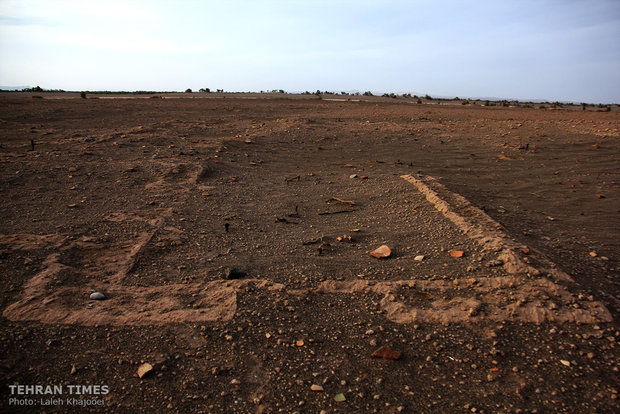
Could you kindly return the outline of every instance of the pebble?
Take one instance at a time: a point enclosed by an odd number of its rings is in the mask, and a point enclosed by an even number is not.
[[[103,293],[99,292],[94,292],[90,294],[90,299],[93,300],[105,300],[106,298],[106,297]]]
[[[387,346],[383,346],[372,353],[371,357],[378,358],[392,360],[396,360],[400,359],[402,355],[400,351],[398,351],[394,350]]]
[[[311,391],[322,391],[325,389],[320,385],[314,384],[310,386]]]
[[[359,178],[358,177],[358,175],[356,174],[352,174],[348,177],[351,179]]]
[[[423,255],[419,255],[415,257],[414,260],[420,262],[424,260],[425,256]]]
[[[142,378],[147,375],[153,370],[153,366],[151,364],[147,363],[142,363],[144,364],[140,365],[137,371],[139,378]]]

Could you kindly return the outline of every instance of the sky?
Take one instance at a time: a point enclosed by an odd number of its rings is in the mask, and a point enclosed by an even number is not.
[[[317,91],[371,91],[375,93],[407,93],[448,97],[490,97],[521,100],[538,99],[595,103],[620,103],[620,0],[460,0],[409,0],[247,0],[205,1],[177,0],[0,0],[0,86],[40,86],[46,89],[85,90],[137,90],[180,91],[203,88],[245,91],[282,89],[288,92]]]

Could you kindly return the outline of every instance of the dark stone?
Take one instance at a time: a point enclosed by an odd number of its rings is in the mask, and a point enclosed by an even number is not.
[[[238,268],[227,268],[224,275],[224,279],[228,280],[239,279],[244,278],[247,274],[240,269]]]

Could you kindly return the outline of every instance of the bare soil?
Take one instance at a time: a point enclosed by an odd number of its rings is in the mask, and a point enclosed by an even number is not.
[[[570,107],[555,109],[426,103],[381,99],[331,101],[314,97],[204,94],[133,97],[52,95],[40,98],[14,93],[0,96],[0,186],[3,210],[0,225],[0,383],[0,406],[4,412],[67,412],[71,406],[43,406],[38,395],[35,406],[10,406],[10,385],[107,385],[110,393],[77,397],[103,400],[104,407],[89,407],[84,411],[259,412],[619,412],[618,332],[620,267],[620,113]],[[384,344],[403,355],[398,361],[374,358],[370,355]],[[385,244],[393,251],[389,258],[377,259],[368,253]],[[149,375],[138,378],[137,367],[146,362],[154,366]],[[105,293],[107,300],[89,300],[92,290]],[[230,269],[239,269],[238,278],[225,278]]]

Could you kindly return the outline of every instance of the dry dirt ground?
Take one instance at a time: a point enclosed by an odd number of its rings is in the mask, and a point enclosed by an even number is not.
[[[80,411],[107,412],[478,412],[618,412],[619,369],[620,197],[620,117],[617,106],[610,113],[578,108],[544,109],[405,102],[401,100],[335,101],[312,98],[265,99],[258,96],[192,95],[124,99],[82,98],[67,94],[33,98],[25,93],[0,95],[0,172],[2,204],[0,227],[0,406],[4,412],[69,412],[68,397],[94,405]],[[58,395],[12,395],[10,384],[63,386]],[[69,385],[106,385],[108,393],[69,394]],[[371,357],[384,344],[401,354],[398,360]],[[391,257],[379,259],[368,254],[383,244],[391,248]],[[141,379],[136,371],[145,362],[154,368]],[[32,406],[15,405],[14,397],[34,399]],[[106,294],[107,300],[89,300],[92,289]],[[62,399],[63,406],[46,405],[51,397]]]

